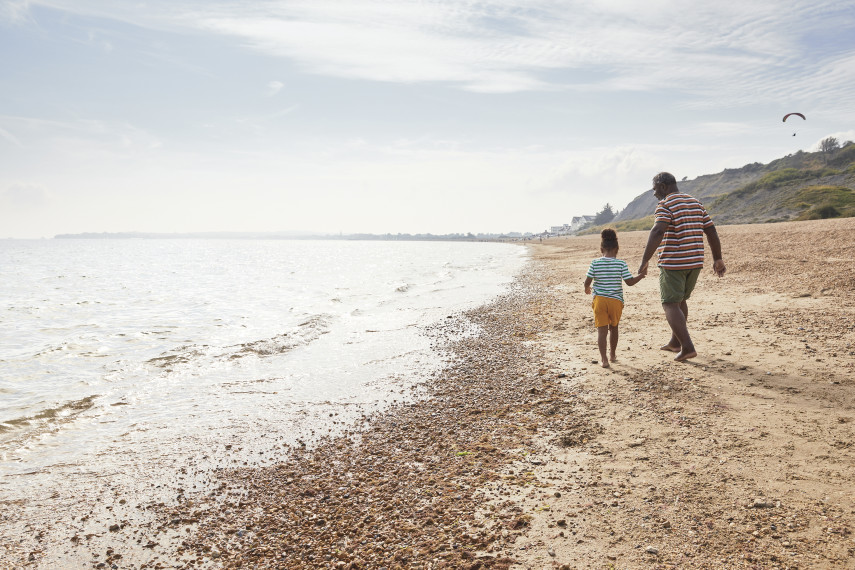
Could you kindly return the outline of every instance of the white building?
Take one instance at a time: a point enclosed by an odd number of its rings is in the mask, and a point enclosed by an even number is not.
[[[588,223],[593,222],[595,216],[591,215],[584,215],[582,216],[577,216],[573,217],[569,226],[569,232],[572,233],[576,232]]]

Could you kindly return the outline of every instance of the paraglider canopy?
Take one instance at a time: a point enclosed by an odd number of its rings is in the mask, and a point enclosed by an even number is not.
[[[787,118],[794,115],[800,117],[804,120],[806,120],[805,116],[801,113],[795,112],[791,113],[789,113],[784,116],[782,120],[784,122],[786,122]]]

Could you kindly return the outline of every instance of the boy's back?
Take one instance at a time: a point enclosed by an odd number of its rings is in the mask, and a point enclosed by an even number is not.
[[[611,257],[603,257],[592,260],[586,276],[593,279],[593,295],[598,296],[617,299],[623,302],[623,281],[632,278],[632,276],[625,261]]]

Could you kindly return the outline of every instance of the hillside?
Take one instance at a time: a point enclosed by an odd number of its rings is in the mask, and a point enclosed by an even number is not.
[[[754,163],[735,169],[726,169],[719,173],[678,182],[679,189],[701,199],[718,224],[756,223],[855,216],[855,144],[849,143],[844,147],[828,153],[800,151],[766,164]],[[622,230],[647,229],[652,223],[652,215],[658,200],[647,190],[627,205],[610,224]]]

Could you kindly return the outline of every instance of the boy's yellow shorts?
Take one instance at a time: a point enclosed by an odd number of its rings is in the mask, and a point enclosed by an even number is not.
[[[592,306],[594,314],[594,321],[595,327],[612,326],[617,326],[620,320],[623,308],[623,304],[620,300],[612,298],[597,296],[593,296]]]

